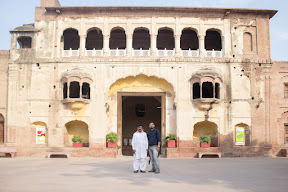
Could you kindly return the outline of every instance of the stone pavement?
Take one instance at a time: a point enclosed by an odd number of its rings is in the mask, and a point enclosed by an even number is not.
[[[94,159],[90,158],[76,159],[55,159],[15,158],[16,159],[4,158],[0,158],[0,192],[69,192],[75,192],[107,192],[158,191],[171,191],[176,192],[185,191],[242,192],[288,192],[288,158],[252,158],[192,159],[160,159],[161,173],[157,175],[153,173],[140,173],[134,174],[132,168],[132,157],[123,157],[115,159]]]

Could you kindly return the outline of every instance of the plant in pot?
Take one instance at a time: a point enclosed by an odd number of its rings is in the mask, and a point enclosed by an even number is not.
[[[118,136],[117,133],[111,132],[106,135],[107,144],[108,148],[113,148],[117,147]]]
[[[81,142],[83,142],[83,138],[75,136],[72,138],[73,145],[72,143],[73,148],[74,147],[83,147],[83,143]]]
[[[199,137],[200,141],[200,147],[210,147],[211,143],[211,137],[207,135],[203,135],[205,136],[201,136]]]
[[[176,135],[174,134],[169,134],[169,135],[165,137],[166,145],[168,148],[175,148],[176,146]]]

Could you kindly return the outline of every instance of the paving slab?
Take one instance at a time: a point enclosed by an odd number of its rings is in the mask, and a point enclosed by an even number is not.
[[[218,159],[214,158],[194,159],[169,159],[161,158],[160,161],[161,174],[147,173],[133,173],[131,156],[126,158],[106,159],[99,159],[87,158],[75,159],[77,158],[65,159],[55,158],[49,159],[27,158],[0,158],[0,192],[59,192],[73,191],[86,192],[107,192],[152,191],[170,191],[177,192],[184,191],[243,192],[288,192],[288,158],[226,158]],[[151,165],[147,165],[147,169],[150,169]]]

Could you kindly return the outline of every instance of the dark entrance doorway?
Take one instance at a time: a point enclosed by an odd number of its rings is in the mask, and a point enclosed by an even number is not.
[[[118,132],[119,138],[121,142],[121,151],[119,151],[122,155],[129,156],[133,155],[131,143],[133,135],[137,129],[137,125],[142,124],[146,134],[149,130],[149,122],[153,121],[157,129],[161,132],[162,140],[165,133],[165,123],[164,125],[165,119],[165,93],[141,94],[136,94],[124,93],[120,93],[118,99]]]

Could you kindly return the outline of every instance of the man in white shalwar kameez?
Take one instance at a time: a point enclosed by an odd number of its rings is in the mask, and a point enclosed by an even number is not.
[[[133,135],[132,141],[133,157],[133,163],[134,173],[137,173],[139,170],[140,168],[140,172],[145,173],[146,167],[146,160],[148,149],[148,141],[147,134],[143,131],[143,127],[142,125],[138,125],[137,130]]]

